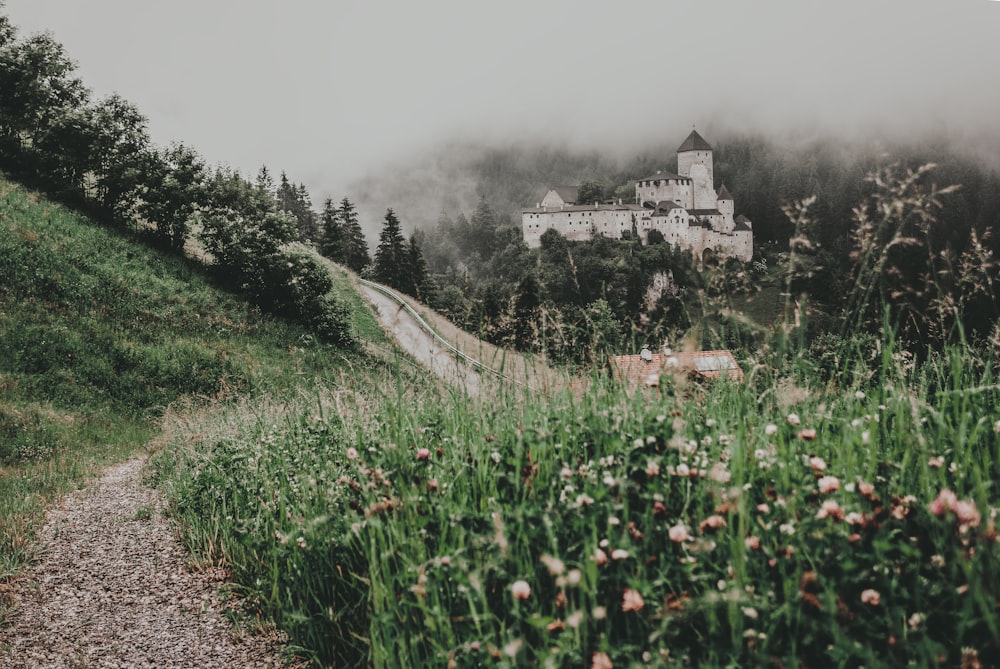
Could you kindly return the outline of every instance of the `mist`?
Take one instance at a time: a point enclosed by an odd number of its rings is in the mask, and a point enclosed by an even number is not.
[[[600,6],[519,0],[491,5],[445,0],[385,5],[349,1],[280,3],[240,0],[136,3],[130,0],[7,0],[5,11],[23,34],[49,29],[78,63],[78,74],[98,97],[118,91],[148,117],[152,139],[160,145],[182,140],[212,163],[229,165],[252,176],[261,165],[306,185],[314,202],[346,196],[372,202],[365,221],[372,235],[385,208],[394,207],[405,222],[433,220],[445,209],[467,210],[476,203],[478,186],[453,168],[478,150],[519,146],[599,154],[618,162],[664,147],[663,166],[669,168],[673,150],[694,125],[708,140],[733,135],[763,135],[777,142],[802,145],[819,138],[865,143],[940,136],[986,158],[1000,154],[996,120],[1000,104],[994,69],[1000,61],[1000,3],[987,0],[896,0],[817,3],[786,0],[765,3],[628,1]],[[539,183],[554,181],[556,175],[538,175]]]

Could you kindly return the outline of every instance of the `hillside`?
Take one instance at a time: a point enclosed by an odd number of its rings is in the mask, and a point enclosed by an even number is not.
[[[0,184],[0,421],[0,578],[9,575],[31,555],[31,539],[46,505],[104,463],[120,460],[157,437],[159,420],[179,407],[202,408],[236,400],[291,394],[318,378],[335,378],[346,370],[373,368],[372,354],[349,354],[315,342],[306,329],[261,312],[238,297],[214,287],[196,262],[154,250],[135,239],[71,212],[5,179]],[[338,275],[336,291],[351,302],[354,332],[386,349],[390,347],[373,316],[344,277]]]

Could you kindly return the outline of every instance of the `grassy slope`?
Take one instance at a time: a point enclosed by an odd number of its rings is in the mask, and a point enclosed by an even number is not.
[[[10,182],[0,179],[0,532],[0,579],[11,574],[30,557],[33,535],[49,502],[91,475],[99,465],[130,457],[158,432],[158,418],[182,397],[186,406],[205,406],[239,397],[281,396],[317,378],[332,378],[346,368],[367,366],[365,361],[316,344],[303,329],[260,313],[238,298],[215,289],[190,261],[159,253],[47,201]],[[355,329],[367,339],[382,336],[371,312],[355,301]],[[341,281],[339,292],[351,294]]]

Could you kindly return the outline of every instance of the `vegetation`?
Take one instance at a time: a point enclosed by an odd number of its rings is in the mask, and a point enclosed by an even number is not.
[[[347,198],[315,215],[304,187],[261,170],[254,184],[228,169],[209,170],[192,149],[150,147],[142,115],[118,96],[93,103],[59,44],[44,35],[22,40],[0,14],[0,166],[109,225],[97,226],[4,180],[0,185],[0,577],[26,561],[44,506],[98,464],[123,457],[156,436],[155,478],[168,494],[184,540],[199,559],[227,567],[248,608],[288,631],[295,650],[319,665],[395,667],[852,666],[994,666],[1000,664],[1000,550],[996,525],[1000,468],[1000,332],[997,319],[994,177],[971,171],[971,188],[936,187],[929,166],[874,170],[860,183],[826,153],[784,167],[765,143],[733,139],[718,156],[717,171],[760,212],[786,202],[787,227],[751,212],[763,240],[791,238],[747,266],[695,262],[666,244],[604,239],[574,245],[552,232],[528,253],[515,227],[482,196],[470,220],[461,215],[405,239],[391,209],[369,272],[504,344],[539,351],[591,371],[576,383],[540,392],[500,385],[476,399],[445,390],[385,342],[346,274],[315,256],[310,245],[353,267],[368,265],[353,205]],[[655,386],[629,390],[595,365],[623,347],[680,339],[736,349],[747,379],[708,383],[666,371]],[[593,198],[616,196],[636,165],[611,176],[594,160],[583,191]],[[781,318],[773,329],[744,318],[752,299],[769,290],[780,295]],[[184,252],[191,242],[203,245],[215,285]],[[513,161],[497,153],[482,172],[499,173]],[[842,211],[848,193],[860,199],[852,214]]]
[[[90,473],[92,466],[124,457],[156,437],[156,421],[175,403],[211,404],[249,396],[286,392],[297,384],[300,373],[329,376],[343,365],[341,354],[318,343],[310,331],[269,316],[236,297],[213,289],[198,266],[168,252],[148,248],[94,223],[5,180],[0,181],[0,373],[0,576],[7,577],[31,555],[31,539],[47,504]],[[367,311],[354,311],[350,327],[371,341],[380,331]]]

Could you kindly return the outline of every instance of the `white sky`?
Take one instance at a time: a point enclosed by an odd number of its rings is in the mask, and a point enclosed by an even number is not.
[[[943,130],[966,139],[997,136],[1000,107],[1000,2],[989,0],[621,0],[600,3],[540,0],[397,0],[392,2],[332,0],[6,0],[6,13],[23,35],[49,29],[79,65],[78,73],[97,98],[116,91],[139,107],[157,144],[183,140],[213,163],[226,163],[252,176],[261,164],[307,184],[314,203],[348,194],[349,182],[451,139],[483,138],[492,141],[555,139],[590,146],[681,140],[694,123],[707,138],[716,130],[850,133]]]

